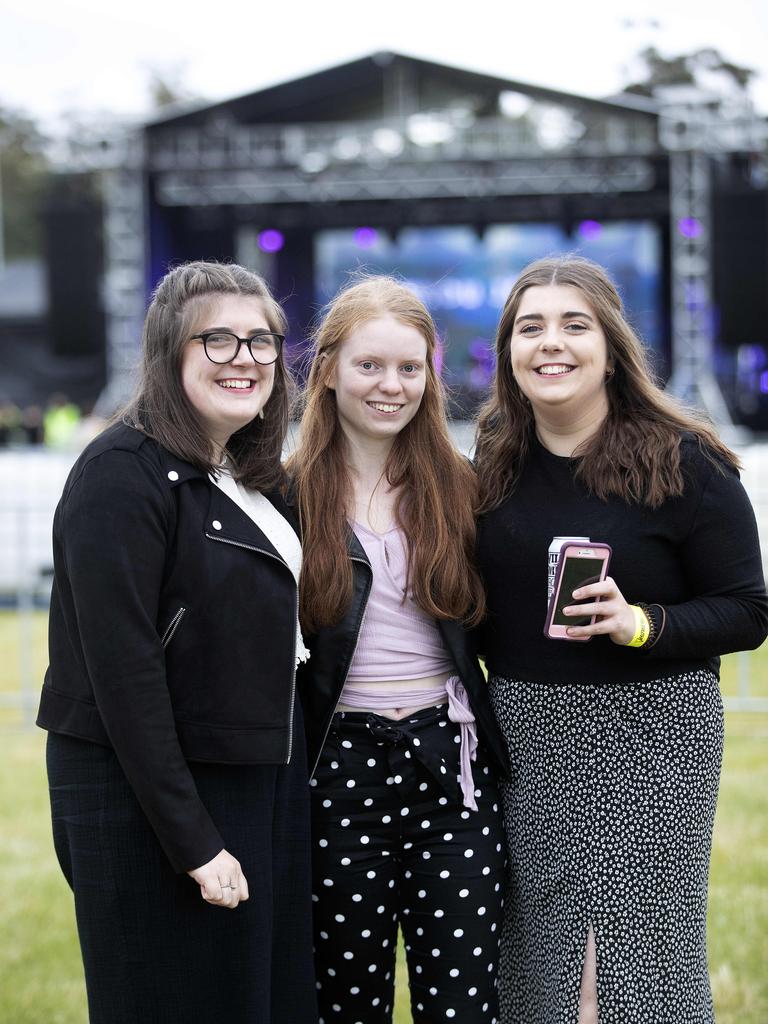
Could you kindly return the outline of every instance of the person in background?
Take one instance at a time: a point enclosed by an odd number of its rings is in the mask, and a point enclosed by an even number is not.
[[[485,679],[470,651],[463,624],[479,620],[484,597],[474,562],[476,482],[471,466],[454,448],[448,435],[441,384],[434,368],[436,329],[428,310],[410,290],[392,278],[372,277],[348,287],[330,304],[316,334],[299,446],[289,465],[302,526],[305,560],[301,588],[302,621],[313,655],[300,671],[300,691],[305,708],[312,786],[315,957],[321,1020],[328,1024],[391,1022],[398,925],[403,929],[414,1022],[454,1020],[463,1024],[497,1021],[496,973],[504,856],[497,778],[506,767],[504,746],[491,712]]]
[[[22,438],[21,425],[21,410],[15,403],[7,399],[0,399],[0,448],[21,442]]]
[[[73,893],[93,1024],[222,1024],[309,1024],[317,1019],[311,946],[308,782],[301,712],[295,697],[295,664],[305,654],[298,626],[299,541],[282,498],[281,452],[287,425],[290,380],[282,358],[285,318],[261,278],[241,267],[196,261],[170,271],[156,287],[144,324],[142,374],[137,395],[120,418],[85,449],[68,478],[54,521],[54,574],[49,633],[50,660],[37,723],[48,731],[47,760],[56,853]]]
[[[41,445],[44,441],[44,433],[43,410],[39,405],[31,404],[23,407],[21,414],[20,426],[24,444],[31,445]]]
[[[617,290],[601,267],[583,258],[537,260],[522,271],[503,308],[496,341],[497,367],[493,392],[479,420],[476,455],[483,511],[479,528],[479,560],[487,591],[488,617],[482,632],[494,707],[509,748],[513,774],[503,793],[510,868],[500,967],[501,1020],[507,1024],[712,1022],[713,1015],[706,954],[707,877],[723,742],[723,716],[718,684],[719,654],[759,646],[768,632],[768,610],[755,519],[737,474],[738,459],[708,427],[659,390],[650,377],[641,344],[626,320]],[[561,536],[586,537],[613,547],[608,579],[574,589],[565,615],[596,617],[594,624],[572,625],[567,641],[545,637],[545,579],[549,544]]]
[[[44,442],[47,448],[66,449],[74,446],[76,436],[81,417],[81,409],[64,394],[57,392],[50,397],[43,419]]]

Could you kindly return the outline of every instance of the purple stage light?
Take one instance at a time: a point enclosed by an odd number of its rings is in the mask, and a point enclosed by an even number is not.
[[[358,227],[354,233],[354,240],[356,245],[361,248],[371,248],[378,242],[379,234],[375,228],[369,227]]]
[[[275,229],[267,229],[260,232],[258,236],[258,245],[261,251],[267,253],[278,253],[283,247],[285,242],[284,235],[279,231]]]
[[[759,386],[760,392],[764,394],[768,394],[768,371],[763,371],[760,376],[759,380],[760,380]]]
[[[678,220],[678,230],[684,237],[693,239],[701,235],[703,228],[699,220],[693,217],[686,217]]]
[[[578,226],[578,231],[581,237],[589,241],[596,240],[602,234],[603,228],[602,224],[594,220],[583,220]]]
[[[755,372],[766,364],[766,351],[762,346],[755,344],[743,345],[739,347],[737,357],[739,370],[743,372]]]

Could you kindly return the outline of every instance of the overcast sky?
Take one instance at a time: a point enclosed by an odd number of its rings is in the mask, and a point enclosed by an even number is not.
[[[617,91],[631,76],[634,54],[651,43],[668,55],[716,46],[727,59],[759,71],[753,92],[759,111],[768,114],[768,2],[764,0],[731,0],[707,3],[703,0],[619,0],[615,3],[592,0],[471,0],[467,2],[424,0],[383,0],[351,3],[338,0],[205,3],[199,0],[130,0],[117,6],[108,0],[0,0],[0,105],[17,107],[43,119],[65,110],[98,111],[140,118],[150,106],[147,85],[152,69],[178,81],[191,93],[208,100],[224,99],[381,50],[391,50],[586,95],[601,96]]]

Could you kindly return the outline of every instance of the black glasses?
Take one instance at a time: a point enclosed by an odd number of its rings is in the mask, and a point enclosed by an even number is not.
[[[207,357],[212,363],[225,364],[237,357],[241,345],[245,344],[254,361],[259,364],[266,365],[274,363],[279,356],[284,339],[283,335],[265,331],[259,331],[247,338],[240,338],[230,331],[208,331],[192,337],[192,340],[201,340]]]

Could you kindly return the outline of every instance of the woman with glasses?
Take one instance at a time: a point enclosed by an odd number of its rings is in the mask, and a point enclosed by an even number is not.
[[[282,482],[281,453],[288,417],[289,377],[281,356],[285,318],[262,280],[239,266],[197,262],[167,273],[155,291],[144,325],[142,373],[136,396],[121,416],[81,454],[68,479],[54,521],[54,577],[50,622],[50,660],[37,723],[48,731],[47,757],[56,853],[74,894],[91,1021],[100,1024],[257,1022],[261,1024],[308,1024],[317,1019],[311,947],[307,776],[303,727],[295,690],[296,664],[306,655],[298,625],[299,540],[279,492]]]
[[[443,391],[435,369],[436,329],[428,310],[410,290],[391,278],[372,277],[344,290],[331,304],[317,332],[298,449],[290,465],[303,527],[302,619],[313,655],[300,672],[300,690],[305,706],[312,781],[315,953],[321,1019],[328,1024],[386,1024],[391,1021],[398,924],[403,930],[414,1021],[490,1024],[497,1019],[496,968],[501,913],[504,852],[497,781],[507,759],[479,666],[469,650],[462,624],[480,619],[484,598],[473,560],[475,475],[453,446],[446,426]]]

